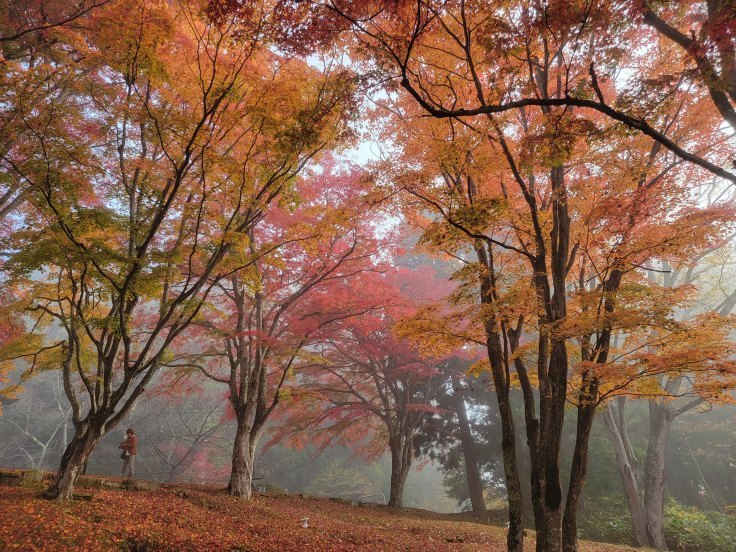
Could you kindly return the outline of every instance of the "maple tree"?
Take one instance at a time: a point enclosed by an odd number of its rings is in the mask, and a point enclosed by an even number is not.
[[[70,498],[80,471],[98,441],[128,415],[162,369],[178,377],[202,373],[226,387],[236,425],[229,493],[250,498],[255,451],[269,418],[281,403],[281,436],[348,442],[367,454],[392,450],[391,504],[399,507],[413,446],[427,419],[439,413],[440,388],[462,386],[460,375],[447,369],[449,355],[484,348],[487,358],[472,367],[470,378],[490,370],[501,423],[501,445],[509,514],[508,550],[523,549],[522,455],[528,454],[537,550],[577,550],[577,515],[588,469],[589,441],[596,413],[601,410],[616,453],[637,543],[664,549],[665,450],[673,419],[703,405],[731,401],[735,370],[731,337],[736,290],[721,293],[716,305],[702,307],[703,275],[732,238],[736,87],[736,14],[732,0],[666,2],[418,0],[257,0],[190,0],[178,2],[103,0],[0,0],[0,224],[3,289],[0,293],[0,375],[4,400],[14,400],[26,379],[43,370],[58,370],[75,430],[47,496]],[[421,270],[394,272],[393,211],[378,213],[377,202],[395,194],[403,216],[423,233],[417,248],[456,266],[452,291],[432,280],[433,293],[416,294],[429,281]],[[355,137],[349,123],[358,115],[382,137],[389,153],[372,178],[320,153]],[[628,400],[646,399],[650,425],[643,481],[639,480],[625,412]],[[485,507],[463,399],[453,395],[474,509]],[[563,477],[561,455],[566,405],[575,410],[575,435],[569,477]],[[202,432],[188,449],[161,451],[174,471],[194,458],[202,467],[210,460],[197,449]],[[374,111],[360,111],[356,90],[373,89]],[[517,446],[519,425],[525,430],[526,448]],[[518,387],[524,414],[514,411]]]
[[[375,237],[375,226],[380,223],[381,214],[370,197],[370,181],[357,169],[336,170],[334,160],[328,158],[301,182],[299,204],[292,210],[273,208],[249,230],[248,248],[256,259],[248,268],[219,281],[209,298],[212,308],[203,308],[203,320],[193,324],[189,330],[197,333],[198,350],[185,354],[171,367],[188,367],[219,383],[227,385],[229,402],[237,425],[233,447],[231,477],[227,488],[231,495],[251,498],[255,453],[266,423],[282,398],[284,385],[300,377],[303,363],[308,363],[313,351],[342,320],[365,314],[377,305],[373,296],[353,296],[354,286],[358,286],[364,274],[382,269],[375,259],[375,251],[389,252],[391,245],[391,232],[381,239]]]
[[[645,346],[646,352],[640,356],[647,365],[649,374],[642,385],[635,386],[630,393],[618,394],[604,410],[603,416],[616,456],[617,464],[631,514],[636,544],[661,548],[666,546],[664,535],[664,514],[666,471],[666,450],[672,425],[677,418],[699,407],[722,403],[730,403],[732,399],[728,391],[734,387],[733,370],[727,359],[733,355],[730,342],[719,334],[730,330],[721,317],[728,315],[732,308],[730,301],[731,294],[717,296],[718,300],[706,310],[692,299],[678,306],[675,316],[679,323],[671,336],[650,335],[638,340],[637,347]],[[686,264],[673,266],[666,262],[648,275],[650,279],[667,289],[678,286],[692,286],[697,282],[706,278],[713,269],[712,260],[729,242],[725,241],[706,249]],[[649,426],[643,462],[640,461],[631,444],[626,410],[629,399],[650,396],[648,400]]]
[[[447,378],[440,359],[424,358],[405,340],[397,339],[390,333],[394,324],[413,310],[412,299],[419,301],[442,291],[443,287],[415,273],[410,277],[405,271],[394,275],[387,281],[355,282],[362,288],[370,285],[373,296],[381,299],[370,312],[341,321],[338,327],[320,343],[314,362],[302,368],[298,387],[294,389],[294,402],[282,416],[272,443],[289,437],[297,445],[305,438],[303,432],[322,449],[332,443],[351,443],[355,451],[371,458],[379,456],[388,445],[391,455],[391,466],[389,506],[401,508],[405,483],[415,454],[415,438],[429,418],[436,412],[436,396]]]
[[[55,136],[64,135],[67,117],[80,107],[80,86],[88,68],[76,63],[77,50],[70,49],[64,37],[74,33],[73,29],[83,26],[95,10],[107,4],[110,0],[95,0],[76,2],[41,0],[23,0],[0,2],[0,49],[3,67],[0,77],[0,97],[3,103],[3,109],[0,115],[0,223],[7,232],[13,229],[8,217],[33,196],[33,182],[26,174],[33,172],[33,164],[38,161],[34,151],[42,137],[51,142]]]
[[[733,88],[733,60],[734,44],[733,7],[730,2],[683,2],[684,9],[670,10],[687,21],[700,21],[704,10],[707,14],[699,37],[683,42],[684,35],[656,16],[656,6],[634,2],[618,4],[603,1],[490,3],[479,0],[440,0],[347,2],[339,0],[313,1],[313,15],[308,19],[313,26],[336,30],[349,29],[357,41],[357,54],[369,58],[390,84],[405,91],[427,114],[439,118],[470,118],[480,115],[495,115],[534,105],[547,110],[558,108],[591,110],[648,136],[680,158],[734,183],[736,176],[731,170],[733,144],[721,155],[706,155],[672,139],[648,114],[657,103],[693,77],[707,82],[708,98],[720,112],[733,119],[733,107],[726,96]],[[679,52],[667,52],[665,71],[655,76],[646,74],[647,61],[659,57],[649,24],[687,49],[696,62],[696,68],[684,67]],[[556,80],[556,90],[539,90],[535,81],[552,77]],[[621,78],[623,66],[634,68],[634,75]],[[470,96],[462,91],[468,84],[474,89]],[[703,92],[693,88],[691,94],[703,97]],[[604,82],[616,85],[605,91]]]
[[[353,77],[344,71],[326,72],[272,53],[261,31],[267,14],[253,13],[255,20],[207,19],[199,2],[170,6],[142,0],[134,5],[117,1],[95,11],[81,32],[68,37],[68,47],[78,50],[77,63],[87,64],[86,94],[61,135],[37,135],[34,171],[22,174],[40,194],[36,225],[26,226],[11,236],[14,253],[5,265],[19,299],[14,308],[33,317],[37,338],[26,343],[27,352],[6,348],[3,360],[34,358],[30,368],[60,366],[73,414],[75,433],[47,496],[70,498],[81,467],[100,438],[123,418],[170,355],[173,342],[197,316],[216,281],[254,262],[247,248],[248,232],[275,198],[293,186],[295,176],[321,150],[345,133]],[[39,348],[44,326],[57,326],[60,337]],[[43,276],[28,278],[35,269]]]
[[[393,141],[402,144],[409,173],[397,172],[391,162],[386,175],[418,200],[414,219],[424,226],[426,242],[455,256],[473,252],[478,263],[468,263],[460,277],[479,292],[480,303],[486,305],[478,317],[486,341],[503,424],[505,466],[511,519],[509,550],[521,546],[522,503],[514,440],[513,419],[508,390],[513,378],[524,391],[525,422],[532,464],[532,489],[538,549],[575,549],[577,503],[585,480],[588,438],[597,405],[608,396],[601,386],[608,376],[614,334],[671,322],[660,308],[660,320],[634,314],[653,305],[641,303],[641,266],[656,258],[684,259],[701,245],[719,240],[732,214],[725,204],[703,209],[695,204],[682,180],[675,176],[683,162],[662,153],[661,145],[595,126],[598,122],[561,111],[522,109],[515,118],[419,124],[408,104],[396,102],[388,108],[401,115]],[[563,509],[559,475],[559,446],[569,383],[577,388],[578,430],[566,503]],[[683,113],[683,101],[661,106],[660,118],[667,133],[707,132],[709,121],[689,110]],[[438,220],[422,221],[421,209],[432,208]],[[554,94],[543,89],[555,80],[540,77],[541,96]],[[537,362],[535,378],[530,378],[526,362]],[[536,345],[521,342],[532,332],[537,335]],[[482,341],[477,332],[465,338]],[[720,347],[721,358],[727,357],[727,348]],[[623,163],[609,152],[618,151]]]

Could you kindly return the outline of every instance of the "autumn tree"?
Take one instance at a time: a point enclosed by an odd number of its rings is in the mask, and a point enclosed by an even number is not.
[[[581,107],[588,119],[596,119],[593,111],[653,139],[652,156],[658,155],[660,147],[729,181],[736,179],[729,170],[731,145],[727,134],[718,135],[720,122],[708,117],[710,139],[685,142],[672,136],[670,129],[673,118],[662,120],[662,106],[686,88],[694,101],[688,103],[727,115],[730,107],[723,104],[719,82],[728,82],[718,70],[728,71],[733,42],[726,4],[710,3],[705,34],[710,33],[709,42],[690,40],[697,70],[682,70],[682,60],[674,48],[660,49],[665,55],[659,56],[648,25],[654,23],[655,7],[630,6],[632,21],[622,20],[622,10],[607,3],[549,4],[520,3],[511,5],[468,2],[366,2],[361,4],[331,1],[300,4],[305,21],[322,29],[351,30],[356,41],[355,55],[391,83],[405,90],[424,111],[437,118],[457,118],[473,126],[481,114],[491,120],[504,113],[535,106],[552,119],[548,137],[556,136],[549,151],[529,150],[529,156],[554,157],[568,155],[558,139],[565,135],[582,135],[581,117],[570,115]],[[543,322],[555,325],[566,318],[565,281],[568,261],[574,263],[570,234],[564,161],[550,162],[553,247],[543,246],[542,223],[533,229],[537,242],[535,274],[550,260],[549,283],[538,282],[540,303],[552,302]],[[565,387],[567,356],[562,338],[552,334],[549,346],[553,352],[550,370],[552,445],[543,437],[542,454],[551,484],[544,500],[555,510],[561,505],[556,462],[545,451],[557,457]],[[604,330],[592,351],[598,364],[607,362],[611,330]],[[575,457],[576,485],[584,478],[586,429]],[[517,184],[524,180],[525,162],[513,161],[512,147],[505,153]],[[519,547],[521,527],[519,515],[512,515],[509,548]],[[575,533],[574,506],[580,489],[571,489],[567,534]],[[608,294],[616,291],[622,271],[617,268],[606,274],[612,278],[601,286]],[[725,59],[716,72],[707,70],[716,66],[706,53],[709,47]],[[621,77],[622,61],[638,63],[632,77]],[[524,186],[527,203],[536,202],[532,178]],[[579,421],[583,426],[591,424],[593,412],[590,406]],[[694,84],[710,78],[706,94]],[[557,520],[551,520],[552,541],[557,541]],[[704,3],[693,3],[692,17]],[[596,395],[595,384],[583,394]],[[504,131],[502,123],[495,133],[496,140]],[[541,426],[547,428],[547,415],[542,415]],[[298,31],[308,27],[300,21],[296,21]],[[649,71],[654,57],[657,73]],[[597,379],[584,371],[590,383]],[[565,547],[574,547],[573,536]],[[643,179],[659,180],[650,174]],[[301,8],[294,3],[295,13]]]
[[[254,9],[250,19],[207,16],[206,3],[190,2],[170,6],[144,0],[134,3],[114,1],[95,11],[82,29],[67,38],[67,48],[76,51],[75,63],[85,66],[84,99],[67,119],[64,134],[35,134],[35,157],[23,174],[42,198],[25,227],[11,236],[5,246],[14,252],[7,265],[17,297],[16,308],[34,319],[27,352],[7,351],[3,359],[34,358],[31,368],[60,367],[72,410],[75,432],[47,496],[70,499],[78,474],[98,440],[127,414],[162,365],[169,361],[174,340],[196,319],[210,290],[220,279],[255,261],[247,247],[248,233],[274,199],[293,186],[296,175],[317,153],[344,134],[352,77],[343,71],[329,74],[269,50],[268,12]],[[44,327],[54,329],[45,343]]]
[[[699,295],[678,306],[676,317],[686,327],[693,323],[700,331],[691,330],[692,336],[678,335],[677,347],[659,334],[651,336],[646,342],[647,362],[650,366],[661,366],[663,359],[668,369],[652,376],[647,382],[647,386],[637,386],[611,400],[602,414],[616,455],[617,465],[631,514],[635,540],[638,545],[664,549],[666,545],[664,530],[664,510],[667,469],[666,451],[672,426],[677,418],[699,408],[708,408],[714,404],[732,401],[728,390],[734,386],[732,369],[726,362],[713,364],[712,359],[718,358],[727,359],[731,353],[727,341],[717,333],[727,331],[728,327],[717,323],[722,317],[728,315],[732,309],[731,292],[708,283],[709,276],[721,269],[718,258],[728,251],[730,241],[726,240],[700,252],[686,263],[672,265],[666,261],[659,262],[648,271],[649,280],[666,289],[698,286]],[[626,408],[632,399],[647,398],[649,421],[646,450],[642,459],[637,455],[631,441]],[[703,193],[709,193],[707,185]]]
[[[79,2],[48,0],[23,0],[0,2],[0,50],[3,60],[0,75],[0,97],[3,103],[3,109],[0,115],[0,223],[9,232],[8,216],[22,206],[33,194],[32,182],[25,174],[33,171],[33,152],[41,134],[50,140],[64,132],[65,120],[73,110],[79,108],[79,89],[87,69],[84,65],[77,64],[75,58],[78,53],[68,47],[68,38],[91,17],[94,11],[107,4],[110,0],[86,0]]]
[[[356,54],[382,75],[382,87],[400,88],[430,116],[440,118],[471,118],[478,115],[496,115],[527,107],[577,109],[597,113],[649,137],[678,157],[731,182],[736,182],[728,152],[733,152],[733,142],[720,155],[701,151],[696,144],[683,145],[670,137],[649,115],[654,106],[684,84],[707,83],[703,88],[692,86],[691,95],[707,100],[728,121],[733,119],[733,106],[729,104],[728,91],[733,85],[733,57],[734,47],[733,8],[729,2],[685,2],[682,9],[660,10],[658,3],[643,5],[633,2],[622,6],[605,2],[557,2],[539,3],[523,1],[511,3],[460,0],[376,1],[356,3],[339,0],[319,0],[309,3],[312,12],[304,17],[300,27],[314,27],[332,32],[347,31],[354,37]],[[542,94],[533,82],[552,76],[547,68],[551,61],[561,69],[554,76],[557,93]],[[677,28],[679,21],[698,23],[700,34],[689,37]],[[660,55],[661,47],[651,26],[678,45]],[[646,71],[652,58],[662,59],[664,70],[654,77]],[[624,64],[635,68],[631,76],[620,78]],[[468,84],[476,90],[472,97],[461,91]],[[605,91],[605,81],[614,85]]]
[[[541,329],[537,364],[540,389],[539,420],[534,408],[526,411],[529,442],[538,465],[533,466],[537,544],[542,549],[575,548],[575,514],[585,473],[587,438],[593,418],[598,379],[586,371],[580,398],[578,443],[563,521],[558,458],[567,387],[567,338],[551,330],[567,318],[566,293],[567,273],[574,265],[578,245],[572,243],[569,191],[565,167],[577,136],[593,131],[587,116],[574,115],[571,106],[592,109],[656,139],[652,155],[664,148],[727,179],[734,176],[701,156],[684,150],[668,137],[671,121],[649,122],[640,117],[633,118],[607,104],[606,97],[619,94],[618,102],[641,103],[642,97],[619,90],[614,79],[604,83],[596,71],[596,63],[616,67],[621,60],[612,31],[616,14],[603,5],[491,7],[462,2],[438,6],[430,2],[402,3],[365,9],[330,2],[328,7],[348,19],[368,52],[375,52],[380,62],[421,108],[438,118],[463,117],[462,123],[473,127],[482,124],[486,135],[498,144],[510,170],[509,180],[519,186],[532,225],[525,227],[515,248],[532,264]],[[508,246],[509,241],[470,229],[467,235],[477,240],[475,248],[486,273],[482,300],[491,303],[496,292],[493,245]],[[510,345],[522,334],[523,318],[510,327],[491,332],[489,350],[497,390],[509,387],[503,368],[503,341],[510,335]],[[499,396],[503,422],[509,497],[519,497],[518,476],[511,467],[515,465],[511,411]],[[507,129],[508,117],[499,122],[496,114],[518,109],[520,116],[515,132],[528,135],[527,151],[520,158]],[[584,361],[606,363],[612,330],[600,328],[594,348],[585,351]],[[521,502],[510,501],[509,550],[521,547]],[[443,177],[466,196],[460,205],[466,208],[479,197],[470,178],[466,186],[449,170]],[[547,168],[549,191],[537,198],[538,176],[527,167],[539,164]],[[617,292],[623,271],[617,268],[606,273],[602,288],[608,294]],[[669,95],[664,91],[646,102],[648,112],[660,113]],[[527,107],[538,105],[543,118],[537,119]],[[494,218],[492,202],[480,216]],[[528,390],[526,404],[533,405],[530,386],[521,385]],[[547,216],[541,214],[549,208],[551,228],[546,227]],[[490,319],[489,327],[496,327],[495,317]],[[614,307],[610,298],[604,310]],[[711,123],[711,136],[718,126]]]
[[[632,11],[661,36],[674,43],[685,57],[685,74],[705,87],[711,100],[723,119],[732,129],[736,128],[736,8],[728,0],[684,1],[674,8],[664,3],[656,2],[633,6]]]
[[[660,3],[614,6],[609,3],[493,4],[474,2],[366,2],[358,4],[332,0],[309,3],[289,3],[302,18],[292,17],[296,37],[307,28],[320,29],[323,33],[351,31],[357,45],[353,53],[387,81],[389,90],[403,89],[424,111],[437,118],[458,118],[475,125],[477,115],[493,116],[536,105],[547,114],[564,105],[564,113],[578,108],[593,111],[654,139],[653,156],[662,148],[731,182],[736,178],[730,170],[733,145],[727,125],[719,135],[721,121],[733,126],[732,85],[734,41],[732,7],[729,2],[684,2],[675,8]],[[662,106],[686,89],[691,99],[685,109],[698,105],[721,116],[721,120],[708,117],[709,140],[690,135],[673,136],[669,129],[675,117],[662,121]],[[552,256],[567,257],[566,246]],[[666,40],[656,41],[657,33]],[[581,130],[570,127],[573,135]]]
[[[683,163],[646,138],[631,139],[576,112],[523,109],[515,119],[489,116],[471,121],[420,124],[405,103],[388,106],[401,117],[395,143],[403,143],[409,172],[401,175],[388,169],[390,176],[419,201],[420,209],[431,208],[438,219],[425,224],[425,240],[467,262],[463,252],[474,251],[479,263],[468,263],[465,280],[480,279],[481,323],[485,327],[490,363],[501,411],[511,519],[509,548],[519,547],[522,513],[511,409],[508,396],[512,368],[524,392],[525,422],[532,463],[532,494],[539,549],[575,548],[577,503],[586,477],[587,443],[602,381],[597,366],[608,365],[613,335],[634,325],[651,323],[643,318],[626,318],[631,311],[624,307],[621,318],[616,317],[619,290],[640,285],[639,269],[651,259],[673,257],[683,258],[701,245],[719,239],[721,222],[730,218],[730,211],[722,205],[700,210],[674,173]],[[563,508],[559,474],[559,446],[569,383],[577,387],[578,431],[566,504]],[[661,125],[666,133],[713,132],[713,125],[689,110],[683,114],[683,98],[660,106]],[[547,64],[533,81],[543,97],[559,94],[560,81],[552,78],[558,69]],[[537,363],[538,397],[526,367],[526,361]],[[521,340],[532,331],[537,344],[522,346]],[[596,299],[575,312],[583,296]],[[416,162],[419,157],[435,164],[435,170]],[[654,205],[668,205],[670,213],[656,212]],[[465,93],[475,94],[470,80]],[[578,141],[586,135],[587,146]],[[498,166],[500,174],[487,169]],[[524,292],[524,281],[532,283]]]
[[[347,319],[323,341],[314,353],[314,361],[302,369],[298,388],[294,389],[294,402],[284,413],[273,441],[291,437],[296,443],[306,438],[317,441],[321,449],[332,443],[351,443],[358,453],[374,459],[388,447],[391,454],[391,469],[389,506],[402,507],[403,490],[415,453],[414,439],[436,410],[436,395],[446,379],[440,360],[423,358],[407,341],[395,338],[391,333],[393,325],[413,309],[410,298],[427,283],[426,277],[410,282],[406,273],[391,286],[378,280],[357,282],[354,291],[370,286],[374,297],[381,297],[382,303],[359,317]],[[404,289],[397,293],[403,283]]]
[[[247,268],[219,281],[209,298],[213,308],[203,309],[203,320],[192,325],[199,347],[171,365],[201,372],[214,381],[227,385],[229,401],[237,424],[232,456],[232,469],[228,491],[235,496],[250,498],[256,449],[267,422],[284,393],[283,386],[293,382],[312,352],[340,321],[364,314],[377,306],[373,298],[353,295],[355,283],[365,273],[384,270],[374,255],[378,250],[390,251],[392,233],[381,239],[375,237],[382,214],[371,198],[369,179],[357,169],[338,170],[333,160],[328,158],[301,183],[299,204],[291,210],[274,208],[249,230],[248,246],[255,261]]]

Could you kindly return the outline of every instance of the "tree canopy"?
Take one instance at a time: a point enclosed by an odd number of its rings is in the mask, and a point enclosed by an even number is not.
[[[523,551],[525,522],[533,521],[538,552],[575,551],[598,421],[606,426],[636,544],[665,550],[666,448],[676,419],[716,405],[732,405],[736,383],[732,241],[736,233],[736,8],[731,0],[634,1],[326,0],[182,0],[171,3],[154,0],[0,1],[0,398],[12,405],[34,377],[56,383],[58,410],[69,416],[72,429],[46,497],[68,500],[94,449],[111,430],[162,396],[160,422],[175,413],[185,430],[150,439],[171,478],[192,463],[223,466],[206,455],[207,442],[230,449],[229,494],[250,499],[260,445],[312,443],[317,452],[337,442],[372,460],[391,453],[389,506],[401,507],[407,473],[417,457],[438,460],[450,480],[463,470],[472,509],[485,513],[488,486],[503,493],[508,517],[507,550]],[[650,419],[642,463],[630,437],[631,412],[642,406]],[[193,392],[209,398],[208,416],[194,416],[179,400]],[[61,421],[43,441],[25,429],[45,459]]]

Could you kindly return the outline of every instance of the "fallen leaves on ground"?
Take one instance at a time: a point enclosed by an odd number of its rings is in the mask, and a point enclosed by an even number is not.
[[[189,487],[185,490],[169,488],[143,492],[131,492],[119,490],[84,489],[89,500],[77,500],[65,503],[39,498],[38,491],[22,487],[0,486],[0,550],[45,551],[121,551],[295,551],[310,550],[341,551],[356,550],[387,551],[504,550],[505,534],[503,528],[475,522],[453,520],[451,516],[409,510],[401,511],[378,506],[360,507],[327,499],[303,498],[293,495],[255,496],[249,501],[229,497],[219,490]],[[582,543],[580,552],[611,552],[631,549],[595,543]],[[303,527],[303,518],[308,518],[308,528]]]

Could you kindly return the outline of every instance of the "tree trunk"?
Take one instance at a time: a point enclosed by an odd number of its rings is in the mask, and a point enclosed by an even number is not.
[[[525,428],[529,462],[529,471],[527,479],[529,483],[529,496],[523,495],[525,502],[524,511],[532,511],[534,518],[534,526],[543,532],[544,524],[544,480],[540,464],[541,460],[539,451],[540,447],[539,437],[540,425],[536,412],[536,401],[534,391],[527,370],[526,366],[522,360],[516,353],[518,351],[521,327],[508,332],[511,353],[514,357],[514,363],[521,386],[523,395]]]
[[[539,394],[549,393],[545,400],[540,400],[539,466],[543,471],[543,527],[537,526],[537,542],[536,551],[541,552],[560,552],[562,548],[562,492],[560,480],[560,448],[564,419],[564,408],[567,389],[567,353],[564,339],[551,342],[548,389]]]
[[[167,477],[166,482],[169,483],[173,483],[174,481],[174,477],[176,473],[178,466],[176,465],[174,466],[170,466]]]
[[[559,552],[562,548],[562,492],[560,478],[560,445],[563,431],[565,404],[567,393],[568,358],[565,337],[557,336],[547,328],[544,333],[549,333],[550,347],[549,363],[546,374],[540,370],[540,440],[541,466],[544,471],[544,509],[545,513],[544,538],[537,541],[537,550],[547,552]],[[538,297],[540,301],[539,308],[544,311],[539,323],[554,325],[566,318],[566,282],[570,235],[570,218],[568,212],[567,193],[563,166],[555,164],[550,170],[552,223],[550,235],[550,264],[548,269],[546,265],[546,254],[542,236],[536,237],[540,242],[533,265],[538,274],[535,278]],[[551,274],[552,284],[551,296],[547,274]]]
[[[233,449],[232,459],[231,476],[227,488],[228,494],[250,500],[252,493],[252,488],[254,461],[255,444],[251,438],[251,433],[247,423],[239,419],[237,426]]]
[[[388,506],[396,508],[402,508],[403,496],[404,488],[411,464],[412,458],[412,446],[411,439],[404,435],[390,438],[391,461],[392,465],[390,484],[390,496]]]
[[[509,517],[509,522],[507,538],[507,548],[509,552],[523,552],[523,539],[524,535],[523,520],[523,499],[516,450],[516,443],[515,428],[507,378],[504,370],[500,337],[493,327],[494,321],[486,321],[486,327],[487,347],[501,423],[502,433],[502,451],[507,498]]]
[[[476,450],[476,444],[472,436],[464,398],[460,389],[460,381],[457,376],[453,376],[452,380],[454,391],[453,396],[455,400],[455,409],[460,429],[459,436],[461,443],[463,452],[468,489],[473,511],[476,514],[484,514],[486,510],[485,500],[483,494],[483,487],[478,465]]]
[[[595,414],[596,405],[590,402],[578,406],[576,438],[564,515],[563,520],[563,552],[577,552],[577,514],[580,500],[585,483],[587,471],[589,448],[589,439]],[[581,398],[585,395],[581,392]]]
[[[59,468],[53,482],[45,492],[44,497],[51,499],[68,500],[72,498],[77,480],[82,473],[92,451],[103,435],[102,424],[92,419],[80,435],[78,430],[64,451]]]
[[[524,534],[523,521],[523,500],[516,456],[514,426],[510,402],[506,393],[504,400],[499,400],[499,409],[502,421],[502,447],[509,514],[509,525],[507,539],[507,548],[509,552],[523,552],[523,538]],[[501,394],[496,395],[501,399]]]
[[[645,509],[647,517],[647,532],[652,546],[659,550],[667,550],[664,534],[664,522],[663,518],[666,472],[666,447],[672,421],[672,416],[666,405],[651,400],[649,401],[650,423],[649,438],[645,470]]]
[[[489,317],[484,324],[488,357],[501,421],[502,435],[502,451],[507,498],[509,517],[509,524],[507,538],[507,552],[523,552],[523,539],[524,535],[523,520],[523,499],[517,459],[515,428],[510,398],[510,389],[508,374],[505,368],[501,340],[494,315]],[[493,262],[487,251],[476,244],[476,253],[481,264],[489,269],[489,274],[482,277],[480,299],[483,304],[494,305],[493,291],[494,285],[491,276],[493,272]]]
[[[603,418],[605,423],[615,452],[617,469],[621,478],[624,492],[630,512],[635,546],[647,547],[651,545],[647,531],[647,523],[645,510],[641,492],[641,487],[637,473],[636,459],[633,455],[633,450],[629,442],[622,411],[619,409],[620,423],[616,423],[616,417],[611,405],[604,409]]]

